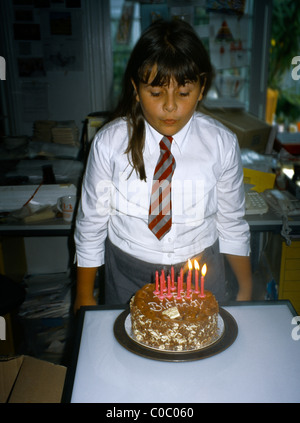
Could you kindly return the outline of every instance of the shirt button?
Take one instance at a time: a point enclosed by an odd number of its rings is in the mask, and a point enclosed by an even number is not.
[[[174,240],[170,237],[168,239],[169,244],[170,243]]]
[[[168,257],[171,258],[172,257],[172,253],[168,253]]]

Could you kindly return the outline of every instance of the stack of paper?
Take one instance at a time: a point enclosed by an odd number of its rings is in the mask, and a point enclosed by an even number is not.
[[[51,129],[56,125],[55,121],[46,120],[42,120],[40,121],[36,121],[34,122],[33,135],[33,140],[37,141],[48,142],[52,142],[52,134]]]
[[[58,274],[32,275],[25,277],[26,291],[26,298],[20,309],[19,314],[22,317],[27,319],[46,318],[66,318],[69,314],[71,303],[71,282],[67,273],[60,273]]]
[[[57,122],[56,126],[51,129],[52,135],[52,140],[54,143],[71,145],[72,146],[78,146],[79,142],[79,132],[77,127],[74,121],[60,121],[62,122]]]
[[[24,281],[26,288],[26,296],[25,300],[21,306],[18,313],[23,327],[25,339],[23,349],[25,354],[30,355],[53,362],[60,363],[63,358],[68,338],[70,334],[71,296],[72,283],[69,273],[65,273],[28,275]]]

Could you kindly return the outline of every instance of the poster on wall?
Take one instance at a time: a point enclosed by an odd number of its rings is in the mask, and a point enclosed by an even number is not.
[[[18,67],[19,77],[31,77],[29,78],[41,77],[46,76],[46,74],[44,64],[44,59],[41,57],[31,57],[27,58],[18,58]]]
[[[81,14],[79,10],[73,10],[71,11],[55,11],[41,14],[41,24],[43,27],[44,34],[43,41],[43,51],[46,71],[83,71],[82,27]]]
[[[14,35],[14,39],[17,40],[40,40],[41,38],[40,29],[40,25],[38,24],[16,23],[13,25]]]

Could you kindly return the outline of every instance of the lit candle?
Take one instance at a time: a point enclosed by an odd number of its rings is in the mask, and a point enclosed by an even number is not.
[[[175,286],[174,282],[175,284],[174,275],[174,268],[172,265],[171,270],[171,291],[175,291],[176,290]]]
[[[204,290],[204,278],[206,274],[207,270],[207,267],[205,263],[202,267],[201,272],[202,276],[201,277],[201,290],[200,297],[203,298],[205,297]]]
[[[191,298],[190,295],[191,287],[192,271],[192,263],[190,259],[188,261],[188,265],[189,269],[187,279],[186,298],[190,299]]]
[[[155,273],[155,289],[154,294],[157,295],[159,294],[159,273],[157,270]]]
[[[170,299],[174,296],[172,295],[171,290],[171,279],[169,275],[167,277],[167,285],[168,289],[167,298]]]
[[[177,283],[177,295],[176,299],[179,300],[181,300],[181,278],[182,277],[178,276]]]
[[[198,261],[196,260],[194,260],[195,276],[195,293],[198,294],[199,292],[199,271],[200,267]]]

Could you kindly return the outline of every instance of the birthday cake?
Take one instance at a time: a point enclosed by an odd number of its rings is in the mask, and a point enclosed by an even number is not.
[[[168,292],[160,293],[155,289],[154,284],[149,283],[139,290],[130,301],[130,308],[132,332],[136,341],[146,346],[160,350],[175,351],[188,351],[200,349],[208,345],[216,339],[218,335],[218,318],[219,306],[213,294],[209,291],[205,290],[202,295],[187,287],[187,284],[182,284],[180,290],[175,286],[172,292]]]

